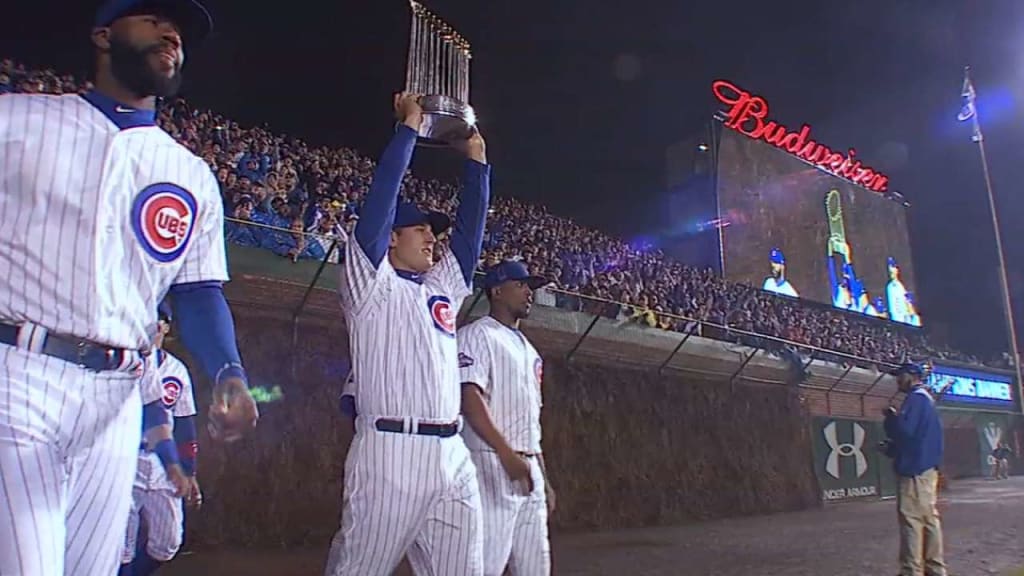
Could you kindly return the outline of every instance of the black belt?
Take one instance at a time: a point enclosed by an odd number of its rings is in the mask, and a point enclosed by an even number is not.
[[[120,369],[126,358],[132,352],[122,349],[109,347],[89,341],[52,334],[47,334],[40,353],[72,363],[95,372],[109,371]],[[12,325],[0,323],[0,343],[6,344],[17,347],[19,327]]]
[[[396,419],[378,418],[375,422],[375,427],[378,431],[400,433],[414,433],[420,435],[436,436],[445,438],[453,436],[458,433],[459,429],[458,423],[435,424],[431,423],[419,423],[415,432],[406,430],[405,421]]]

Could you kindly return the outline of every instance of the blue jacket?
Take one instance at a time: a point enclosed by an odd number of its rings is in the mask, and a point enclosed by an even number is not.
[[[933,399],[926,389],[918,388],[907,395],[898,414],[887,416],[884,423],[886,434],[892,441],[892,450],[895,472],[901,477],[912,477],[917,476],[930,469],[940,467],[943,455],[943,432],[941,422]]]

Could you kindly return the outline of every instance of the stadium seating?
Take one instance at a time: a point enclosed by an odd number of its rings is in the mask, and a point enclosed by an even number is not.
[[[505,258],[519,258],[552,280],[552,288],[537,296],[538,303],[579,310],[586,310],[663,329],[680,330],[702,321],[728,328],[704,333],[741,341],[730,329],[766,335],[875,361],[892,363],[929,358],[978,363],[978,359],[929,343],[926,332],[788,300],[677,262],[657,250],[637,250],[620,240],[513,198],[495,197],[485,237],[484,266]],[[256,127],[244,127],[218,114],[194,108],[180,98],[161,107],[160,126],[209,163],[220,182],[227,222],[226,235],[229,242],[262,248],[290,260],[322,259],[334,241],[344,242],[358,220],[360,201],[373,177],[374,161],[348,148],[313,147],[297,139]],[[6,59],[0,63],[0,92],[70,93],[86,91],[89,85],[47,70],[29,70]],[[453,214],[458,197],[455,183],[418,179],[409,174],[404,181],[402,195],[427,207]],[[588,296],[619,303],[592,307]],[[337,262],[338,251],[331,252],[330,261]]]

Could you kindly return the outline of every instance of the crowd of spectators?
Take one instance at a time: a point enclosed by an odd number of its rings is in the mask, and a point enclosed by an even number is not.
[[[700,329],[704,335],[739,340],[737,330],[757,333],[863,358],[890,363],[929,358],[978,363],[977,359],[929,343],[924,331],[795,301],[723,279],[713,272],[689,267],[655,250],[637,250],[625,242],[548,212],[544,207],[504,197],[494,197],[488,223],[482,265],[493,264],[503,258],[518,258],[553,281],[550,289],[537,295],[538,303],[585,311],[671,330]],[[166,131],[210,164],[221,187],[227,222],[226,238],[233,243],[264,248],[291,260],[328,258],[336,263],[340,251],[329,248],[346,241],[358,219],[360,200],[368,189],[375,163],[349,148],[316,147],[260,127],[244,127],[216,113],[193,108],[180,98],[161,107],[159,122]],[[75,93],[91,87],[47,70],[30,70],[6,60],[0,62],[0,92]],[[427,207],[453,214],[458,196],[455,183],[418,179],[407,173],[402,195]],[[708,322],[728,329],[709,327],[695,321]]]

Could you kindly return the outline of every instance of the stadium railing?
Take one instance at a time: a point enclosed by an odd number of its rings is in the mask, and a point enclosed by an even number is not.
[[[888,402],[899,396],[890,378],[886,383],[884,377],[896,364],[814,346],[711,321],[647,309],[548,286],[535,293],[535,306],[525,329],[538,331],[570,360],[578,355],[640,366],[661,372],[673,370],[735,383],[739,381],[792,385],[821,392],[827,404],[834,393],[857,396],[864,412],[865,397]],[[331,240],[320,259],[281,257],[275,260],[263,246],[244,253],[236,249],[232,251],[233,276],[236,263],[242,267],[244,275],[255,276],[268,275],[292,283],[301,295],[290,311],[295,322],[306,311],[317,291],[333,293],[337,288],[337,274],[324,273],[332,268],[332,252],[341,253],[341,240]],[[487,314],[487,301],[479,285],[460,311],[460,322]],[[228,226],[247,227],[294,238],[302,233],[310,242],[316,235],[228,217]],[[319,312],[328,306],[312,304]],[[330,298],[331,305],[336,307],[336,299]]]

